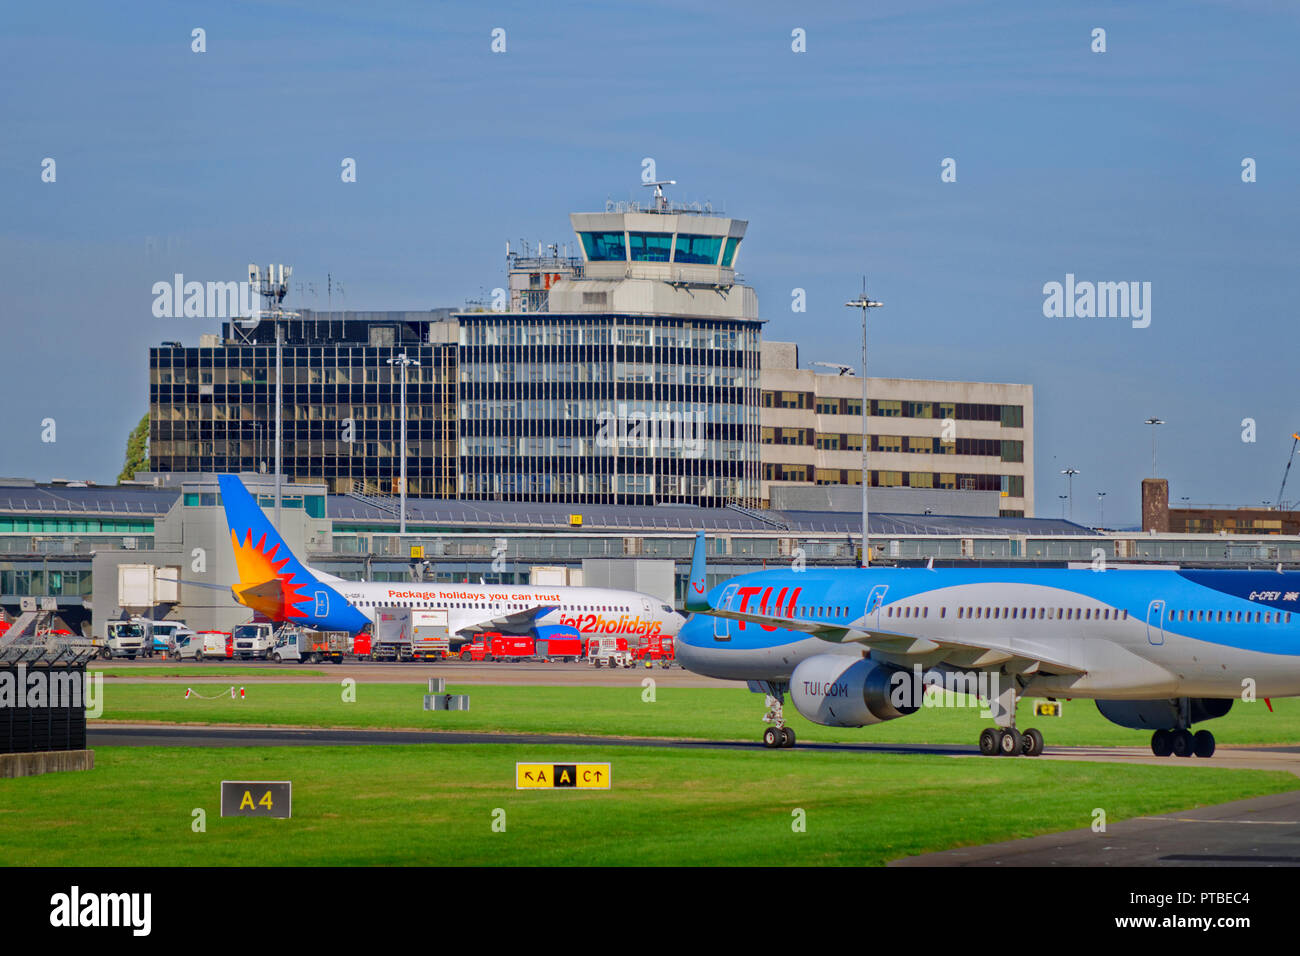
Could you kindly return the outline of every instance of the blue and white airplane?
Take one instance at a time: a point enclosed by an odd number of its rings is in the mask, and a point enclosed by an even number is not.
[[[1103,716],[1120,726],[1154,731],[1150,744],[1155,755],[1212,756],[1216,740],[1209,730],[1190,731],[1194,724],[1227,714],[1234,701],[1300,695],[1300,572],[1193,570],[1171,568],[1027,569],[840,568],[767,570],[740,575],[706,592],[704,533],[697,535],[686,609],[693,612],[676,639],[676,660],[691,671],[712,677],[748,681],[751,690],[767,694],[766,746],[793,746],[795,736],[782,717],[785,693],[805,718],[830,727],[865,726],[915,713],[928,683],[986,698],[995,724],[980,733],[980,751],[987,755],[1040,755],[1045,744],[1038,729],[1016,730],[1015,705],[1020,696],[1094,699]]]

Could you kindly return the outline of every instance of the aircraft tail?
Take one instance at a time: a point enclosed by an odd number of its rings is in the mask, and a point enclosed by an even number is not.
[[[691,568],[684,607],[689,611],[707,610],[709,606],[705,597],[707,593],[706,572],[706,553],[707,549],[705,532],[699,531],[696,536],[693,552]]]
[[[304,621],[311,616],[301,605],[313,603],[313,590],[321,584],[292,553],[276,529],[236,475],[218,475],[218,481],[236,563],[239,580],[230,588],[238,602],[276,621],[297,620]]]

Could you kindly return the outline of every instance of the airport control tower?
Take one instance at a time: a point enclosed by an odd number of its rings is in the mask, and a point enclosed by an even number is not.
[[[662,190],[670,182],[654,182],[648,202],[608,202],[604,212],[574,213],[570,217],[582,255],[576,256],[509,257],[510,311],[459,313],[461,352],[459,496],[464,497],[630,504],[757,505],[759,498],[759,380],[761,323],[755,292],[741,283],[735,267],[747,222],[716,213],[708,205],[670,203]]]

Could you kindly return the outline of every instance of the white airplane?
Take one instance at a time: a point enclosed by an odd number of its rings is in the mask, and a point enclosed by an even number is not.
[[[352,582],[307,567],[295,557],[237,476],[222,475],[218,478],[240,581],[231,587],[236,601],[274,621],[294,623],[321,630],[346,630],[355,634],[374,621],[380,609],[397,607],[446,610],[449,633],[467,640],[479,634],[495,632],[539,638],[617,636],[627,637],[633,646],[654,635],[675,636],[686,619],[663,601],[643,593],[618,589],[558,586]]]

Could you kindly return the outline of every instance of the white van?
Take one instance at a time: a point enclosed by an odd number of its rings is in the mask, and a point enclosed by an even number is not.
[[[178,638],[184,635],[194,635],[193,631],[186,626],[184,622],[176,621],[149,621],[142,619],[136,619],[145,627],[147,635],[152,635],[152,653],[166,658],[174,655],[174,649]],[[146,649],[145,656],[151,656],[150,649],[150,642],[146,641],[145,645]]]

